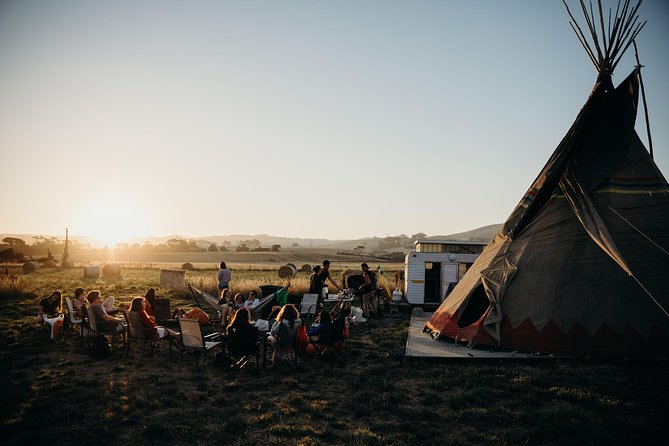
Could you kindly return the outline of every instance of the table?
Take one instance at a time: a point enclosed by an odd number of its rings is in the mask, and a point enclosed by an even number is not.
[[[345,304],[348,309],[350,309],[351,305],[354,300],[354,296],[351,294],[347,295],[333,294],[328,294],[327,298],[323,300],[323,307],[325,307],[325,304],[332,304],[333,308],[337,304],[341,302],[342,303],[341,307],[344,308]]]

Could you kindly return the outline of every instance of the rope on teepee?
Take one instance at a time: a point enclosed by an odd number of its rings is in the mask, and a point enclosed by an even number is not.
[[[605,203],[604,203],[608,208],[635,230],[666,255],[669,255],[669,252],[662,247],[630,222],[624,217],[609,205]]]
[[[614,209],[609,205],[605,203],[606,206],[619,217],[630,226],[634,229],[645,238],[654,245],[661,251],[667,255],[669,255],[669,252],[663,248],[630,222],[623,216]],[[669,313],[657,300],[652,294],[639,280],[633,273],[632,276],[637,283],[651,299],[662,311],[669,318]]]
[[[637,278],[633,275],[634,280],[638,283],[640,287],[644,290],[653,301],[662,311],[667,317],[669,317],[669,313],[655,298],[643,285]]]

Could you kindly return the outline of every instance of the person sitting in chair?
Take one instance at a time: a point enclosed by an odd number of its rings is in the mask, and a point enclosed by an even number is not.
[[[227,287],[221,291],[221,297],[218,304],[219,304],[221,315],[221,325],[225,327],[227,326],[229,320],[232,316],[234,309],[234,303],[231,298],[231,292]]]
[[[232,357],[239,357],[255,353],[257,349],[258,329],[252,324],[249,310],[245,308],[240,308],[234,315],[232,322],[227,326],[226,331],[228,338],[228,348]]]
[[[72,303],[73,308],[75,317],[80,319],[84,316],[83,313],[83,306],[88,304],[85,293],[84,288],[79,287],[74,290],[74,299]]]
[[[124,320],[120,318],[113,317],[108,314],[102,304],[100,293],[98,290],[92,290],[87,295],[87,300],[91,303],[91,308],[94,314],[99,327],[103,331],[114,331],[121,332],[124,328],[123,324]]]
[[[319,340],[320,336],[326,336],[329,332],[332,326],[332,322],[330,313],[324,310],[322,310],[317,320],[312,327],[308,329],[306,333],[309,338],[312,342]]]
[[[61,292],[57,290],[53,292],[49,296],[44,298],[39,301],[39,304],[37,320],[40,324],[51,319],[57,318],[61,311]]]
[[[287,304],[282,307],[277,316],[276,321],[273,325],[270,331],[270,335],[268,341],[273,347],[277,346],[284,347],[293,345],[296,338],[298,328],[301,324],[299,313],[293,304]]]
[[[139,297],[134,297],[131,303],[130,311],[137,312],[144,328],[146,337],[150,339],[161,339],[169,336],[174,337],[178,337],[179,333],[162,326],[157,326],[154,320],[152,320],[146,311],[147,304],[145,298]]]
[[[61,291],[56,290],[49,296],[40,300],[39,304],[37,320],[39,323],[43,323],[49,328],[51,340],[62,330],[64,320],[61,314]]]
[[[156,290],[153,288],[149,288],[145,294],[146,307],[145,310],[151,319],[155,322],[156,318],[155,312],[156,298]]]
[[[243,294],[241,293],[236,293],[234,297],[234,309],[237,310],[244,307],[245,299]]]
[[[253,290],[251,291],[250,291],[247,299],[244,303],[244,308],[246,308],[250,310],[251,311],[255,308],[260,304],[260,301],[257,296],[257,292]]]

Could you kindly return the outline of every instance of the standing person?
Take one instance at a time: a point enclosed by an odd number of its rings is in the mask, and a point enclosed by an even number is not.
[[[222,261],[220,264],[220,269],[217,276],[218,282],[218,289],[221,290],[228,288],[232,277],[231,271],[227,268],[226,263]]]
[[[370,270],[368,265],[365,263],[361,263],[361,268],[363,272],[363,277],[365,281],[358,289],[358,291],[362,292],[363,314],[364,318],[369,318],[372,312],[376,318],[378,314],[378,302],[375,295],[377,287],[376,284],[376,278],[374,272]]]
[[[310,279],[309,294],[318,294],[320,298],[322,288],[323,288],[324,284],[320,277],[321,265],[317,265],[312,268],[312,276],[311,274]]]
[[[340,291],[343,291],[342,287],[337,284],[331,276],[329,271],[330,263],[332,263],[328,260],[324,260],[319,274],[320,281],[322,282],[322,286],[320,294],[324,299],[328,296],[323,295],[326,288],[325,281],[329,280],[332,285]]]

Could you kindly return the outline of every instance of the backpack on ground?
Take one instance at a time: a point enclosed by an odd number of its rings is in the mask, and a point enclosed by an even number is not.
[[[87,354],[93,358],[98,359],[103,359],[109,357],[111,353],[111,346],[107,342],[104,336],[95,336],[91,341],[87,349]]]

